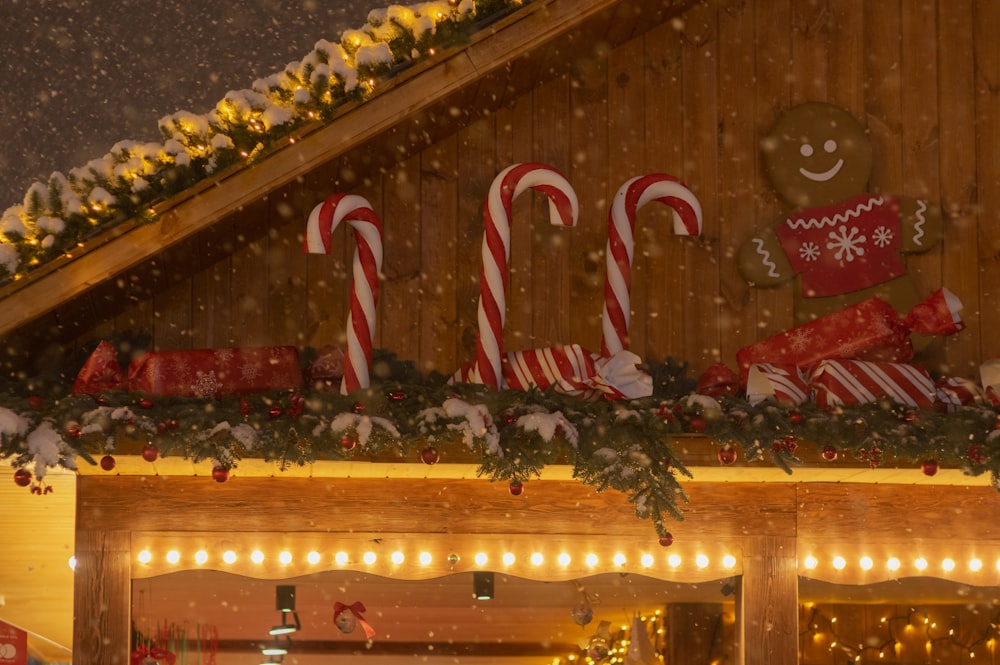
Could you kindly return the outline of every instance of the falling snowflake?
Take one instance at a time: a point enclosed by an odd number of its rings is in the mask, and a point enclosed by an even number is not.
[[[195,383],[190,386],[196,396],[204,398],[215,397],[220,393],[222,387],[222,383],[216,376],[214,371],[206,372],[198,371]]]
[[[799,253],[802,260],[809,262],[817,260],[819,258],[820,248],[816,243],[810,242],[804,242],[799,249]]]
[[[876,246],[883,248],[889,245],[893,238],[893,234],[891,230],[884,226],[880,226],[873,232],[873,241]]]
[[[859,235],[858,227],[851,227],[849,232],[845,226],[840,226],[838,229],[829,233],[830,242],[826,245],[827,249],[836,250],[835,256],[836,260],[851,262],[857,257],[863,256],[865,252],[863,245],[868,241],[865,235]]]

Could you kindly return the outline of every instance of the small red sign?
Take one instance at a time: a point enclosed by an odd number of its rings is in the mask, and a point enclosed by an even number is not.
[[[0,621],[0,665],[27,665],[27,633],[23,630],[2,621]]]

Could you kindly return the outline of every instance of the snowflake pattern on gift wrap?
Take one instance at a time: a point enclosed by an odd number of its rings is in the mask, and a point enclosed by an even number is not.
[[[830,240],[827,244],[827,249],[836,250],[835,257],[838,261],[843,261],[852,262],[857,257],[863,256],[866,252],[863,246],[867,241],[867,237],[863,235],[859,235],[859,229],[856,227],[851,227],[849,231],[846,226],[841,226],[836,230],[830,232],[829,236]]]
[[[190,366],[183,354],[171,354],[166,371],[167,374],[175,377],[178,382],[186,382],[187,378],[190,374]]]
[[[196,381],[191,385],[191,389],[196,396],[204,398],[215,397],[219,395],[221,391],[222,385],[221,381],[217,378],[214,371],[206,372],[198,371]]]
[[[820,253],[820,248],[816,243],[810,242],[804,242],[799,249],[799,252],[802,259],[809,262],[818,260]]]
[[[793,352],[796,356],[800,355],[811,347],[813,335],[811,331],[800,328],[789,333],[789,350]]]
[[[873,241],[875,245],[881,248],[887,247],[891,242],[893,238],[893,234],[891,230],[884,226],[878,226],[873,233]]]
[[[235,355],[233,349],[219,349],[215,351],[215,355],[220,365],[225,365],[231,362]]]
[[[244,363],[240,369],[242,379],[246,381],[252,381],[261,375],[261,368],[255,363]]]

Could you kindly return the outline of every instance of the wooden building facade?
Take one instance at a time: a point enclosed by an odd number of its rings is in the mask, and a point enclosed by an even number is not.
[[[343,229],[335,234],[333,255],[302,255],[305,221],[312,207],[337,191],[367,197],[384,222],[385,246],[374,344],[428,372],[450,373],[475,357],[484,200],[494,175],[512,163],[538,161],[563,171],[579,196],[580,221],[573,230],[550,227],[544,197],[527,195],[514,205],[505,343],[510,351],[570,343],[600,348],[608,211],[617,188],[633,176],[662,172],[682,178],[701,201],[705,225],[697,238],[673,235],[667,210],[651,206],[638,216],[631,295],[631,348],[642,357],[686,361],[695,377],[716,362],[734,366],[737,350],[794,326],[792,287],[752,288],[740,274],[736,257],[745,238],[786,211],[761,166],[760,143],[782,111],[808,100],[840,105],[864,124],[875,153],[869,192],[920,197],[939,204],[945,221],[942,241],[930,251],[908,257],[907,270],[924,294],[945,286],[962,299],[965,331],[931,343],[917,360],[936,374],[978,380],[980,363],[1000,353],[1000,238],[1000,108],[1000,4],[990,0],[809,0],[670,2],[666,0],[536,0],[453,47],[377,83],[370,99],[344,108],[331,123],[307,127],[254,164],[233,169],[160,205],[155,226],[124,224],[89,244],[83,253],[0,288],[8,368],[70,353],[96,340],[147,337],[152,350],[343,344],[354,242]],[[464,470],[432,472],[423,467],[360,473],[333,465],[288,478],[252,466],[232,483],[206,484],[204,464],[178,464],[150,479],[145,461],[121,462],[121,476],[86,470],[78,479],[74,663],[125,663],[129,646],[129,581],[149,574],[136,561],[137,550],[179,539],[208,541],[250,533],[329,548],[421,537],[438,553],[490,538],[527,554],[533,541],[576,550],[579,538],[607,561],[619,550],[634,565],[657,539],[624,498],[546,475],[518,499]],[[719,468],[712,454],[692,443],[686,519],[671,526],[674,553],[736,558],[728,569],[664,568],[648,574],[674,582],[737,578],[735,658],[746,665],[812,663],[801,638],[810,621],[800,606],[800,577],[858,585],[923,574],[985,589],[994,609],[1000,576],[1000,496],[988,480],[945,468],[932,479],[914,469],[845,464],[785,474],[750,464]],[[858,569],[855,559],[911,556],[918,551],[930,561],[958,560],[958,569],[944,573]],[[890,663],[947,662],[914,659],[897,649]],[[277,529],[264,508],[293,516]],[[850,558],[846,568],[829,567],[837,555]],[[682,652],[669,662],[697,662]],[[973,557],[984,569],[964,570]],[[821,562],[806,574],[808,556]],[[372,501],[392,494],[406,501]]]

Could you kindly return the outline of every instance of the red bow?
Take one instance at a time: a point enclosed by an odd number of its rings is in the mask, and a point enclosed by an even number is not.
[[[153,646],[139,646],[131,655],[131,665],[142,665],[145,660],[149,658],[159,661],[165,661],[167,665],[174,665],[177,657],[172,653],[164,649]]]
[[[365,620],[362,613],[367,611],[363,603],[358,601],[350,605],[346,605],[338,601],[334,605],[334,613],[333,617],[335,622],[344,611],[348,611],[355,615],[359,623],[363,629],[367,639],[372,639],[375,634],[375,630]]]

